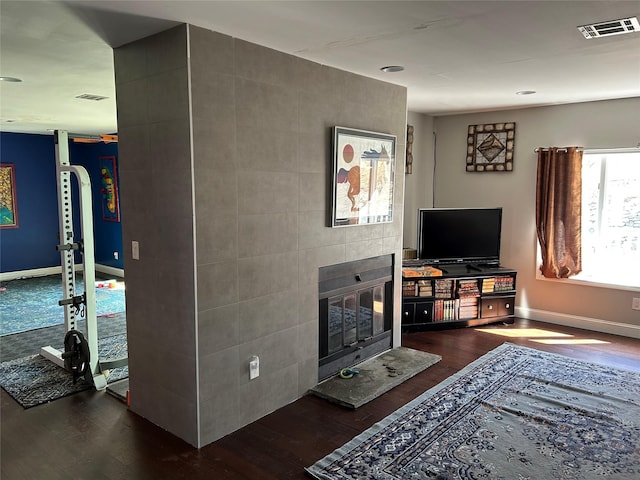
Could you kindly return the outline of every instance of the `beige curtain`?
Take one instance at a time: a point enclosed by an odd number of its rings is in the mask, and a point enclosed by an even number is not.
[[[581,172],[582,162],[582,150],[578,147],[556,148],[538,148],[538,159],[536,201],[536,218],[537,234],[542,252],[542,264],[540,268],[543,275],[549,278],[567,278],[580,272],[582,268],[581,261],[581,206],[582,184]]]

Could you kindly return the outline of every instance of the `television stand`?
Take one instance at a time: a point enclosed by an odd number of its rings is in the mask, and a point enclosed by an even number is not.
[[[408,265],[403,262],[403,304],[402,327],[403,331],[412,331],[484,325],[498,322],[513,323],[515,315],[514,307],[516,294],[516,270],[494,265],[455,264],[441,265],[416,265],[415,261]],[[432,266],[441,271],[443,275],[419,277],[412,275],[411,269],[420,266]],[[435,273],[430,271],[428,275]]]

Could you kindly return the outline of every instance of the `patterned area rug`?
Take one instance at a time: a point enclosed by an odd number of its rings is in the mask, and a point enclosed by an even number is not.
[[[640,374],[597,365],[506,343],[474,362],[454,376],[426,392],[306,470],[315,478],[324,480],[399,479],[572,479],[640,479],[640,385]]]
[[[11,360],[0,364],[0,386],[25,408],[29,408],[58,399],[65,396],[92,388],[94,387],[82,379],[78,379],[74,385],[72,375],[67,371],[39,355],[31,355],[26,357]],[[100,358],[104,360],[121,358],[127,355],[126,335],[117,335],[99,340],[98,347]],[[106,383],[112,383],[128,377],[128,366],[112,369]],[[63,349],[59,345],[55,348]]]
[[[64,315],[63,308],[57,304],[62,298],[62,286],[61,275],[52,275],[7,281],[3,281],[0,291],[0,336],[58,324],[64,323]],[[95,288],[96,294],[96,311],[98,316],[125,311],[125,291],[123,282],[116,282],[117,288]],[[78,295],[84,292],[83,280],[81,275],[77,275],[76,286],[76,291]]]

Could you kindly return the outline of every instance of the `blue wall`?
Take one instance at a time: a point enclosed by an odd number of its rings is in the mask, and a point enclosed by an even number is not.
[[[55,248],[58,243],[58,219],[57,190],[55,170],[55,149],[53,136],[9,133],[0,133],[0,160],[4,163],[14,164],[17,200],[18,228],[0,229],[0,272],[8,272],[60,266],[60,255]],[[121,224],[117,222],[107,222],[102,220],[100,187],[101,181],[98,160],[99,156],[117,156],[117,144],[80,144],[70,143],[70,163],[85,166],[91,177],[93,196],[95,259],[97,263],[123,269]],[[77,242],[80,234],[77,195],[77,185],[73,176],[72,187],[74,194],[74,230]],[[119,251],[119,259],[115,260],[112,254]]]
[[[92,187],[95,254],[96,263],[116,268],[123,269],[122,229],[120,222],[106,221],[102,219],[102,196],[100,192],[102,183],[99,160],[100,156],[116,156],[116,163],[117,185],[120,186],[117,149],[117,143],[97,143],[93,144],[74,143],[70,145],[70,163],[84,166],[90,175]],[[118,259],[114,259],[114,252],[118,252]]]

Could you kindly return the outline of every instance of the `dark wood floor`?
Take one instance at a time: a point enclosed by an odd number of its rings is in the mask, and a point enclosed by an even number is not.
[[[640,340],[608,335],[519,319],[513,326],[497,325],[483,328],[494,332],[527,334],[523,336],[508,337],[475,329],[461,329],[405,334],[402,341],[405,346],[442,355],[442,361],[379,398],[356,410],[348,410],[312,396],[307,396],[200,450],[196,449],[127,410],[123,403],[108,394],[91,391],[81,393],[25,411],[2,390],[1,459],[0,477],[4,480],[25,479],[69,480],[136,479],[279,480],[308,478],[302,469],[312,464],[409,401],[482,355],[506,341],[568,356],[640,372]],[[571,340],[593,339],[608,342],[595,344],[548,344],[535,342],[527,328],[545,329],[551,333],[572,334]]]

